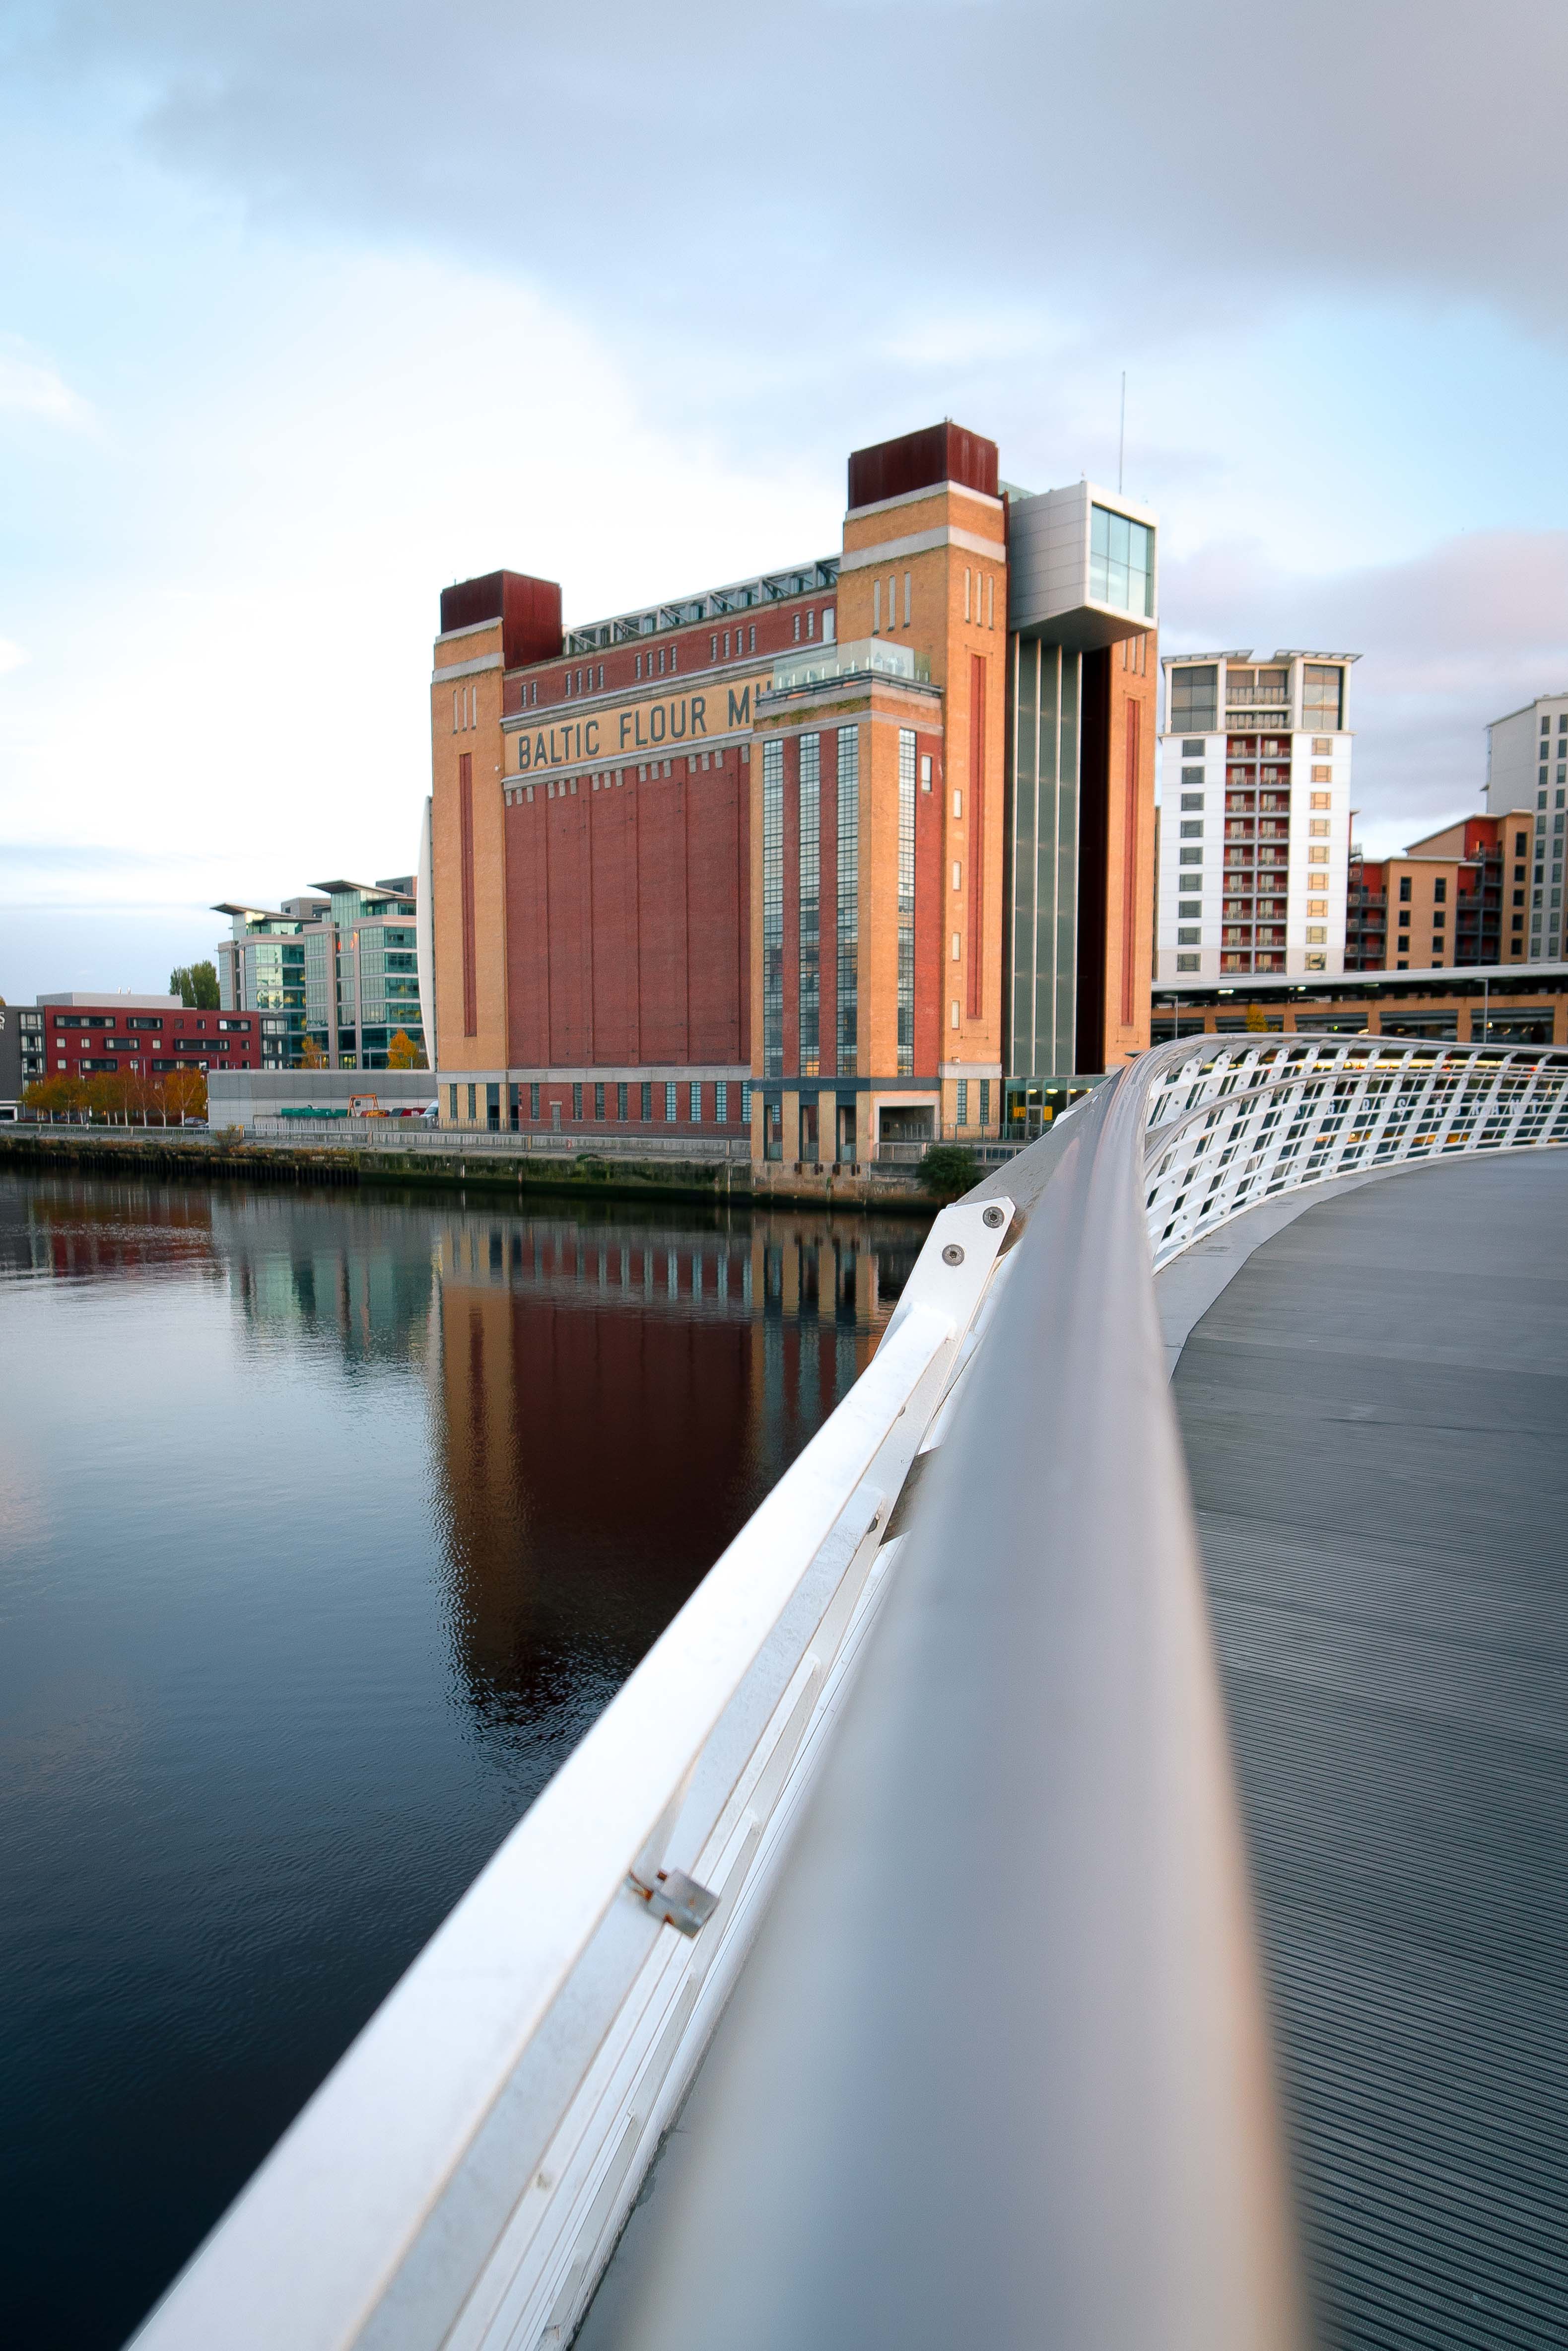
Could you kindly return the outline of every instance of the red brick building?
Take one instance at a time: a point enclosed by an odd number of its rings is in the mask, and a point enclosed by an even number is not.
[[[1001,484],[996,444],[949,423],[853,455],[842,546],[834,555],[565,631],[556,584],[502,571],[443,590],[434,665],[425,1013],[444,1123],[751,1133],[756,1157],[861,1162],[887,1140],[997,1134],[1054,1083],[1113,1065],[1147,1043],[1153,860],[1154,522],[1085,484],[1035,496]],[[1137,564],[1106,555],[1113,508],[1137,544]]]
[[[263,1014],[188,1010],[173,995],[124,995],[107,998],[79,992],[38,997],[36,1007],[19,1009],[24,1084],[47,1077],[88,1077],[125,1071],[161,1075],[186,1067],[202,1070],[261,1068]]]

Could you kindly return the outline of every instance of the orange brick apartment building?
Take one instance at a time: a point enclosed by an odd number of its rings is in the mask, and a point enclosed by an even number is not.
[[[756,1157],[859,1163],[886,1140],[994,1134],[1074,1075],[1110,1068],[1149,1042],[1157,601],[1154,517],[1085,484],[1035,496],[1000,483],[996,444],[948,423],[853,455],[841,551],[797,567],[563,632],[558,586],[505,571],[443,590],[431,687],[432,782],[426,846],[431,927],[421,956],[443,1123],[625,1134],[750,1131]]]

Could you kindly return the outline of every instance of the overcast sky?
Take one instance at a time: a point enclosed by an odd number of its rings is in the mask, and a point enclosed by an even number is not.
[[[1003,476],[1032,487],[1116,474],[1119,376],[1127,371],[1127,489],[1160,513],[1166,648],[1292,644],[1355,651],[1356,795],[1369,847],[1392,847],[1480,800],[1487,719],[1568,682],[1568,10],[1560,0],[1324,0],[1261,11],[1233,0],[833,0],[550,11],[514,0],[0,1],[0,995],[72,986],[149,987],[213,944],[216,897],[272,901],[339,872],[370,878],[410,868],[428,767],[428,668],[441,584],[502,564],[561,579],[570,621],[837,548],[849,448],[950,414],[1001,442]]]

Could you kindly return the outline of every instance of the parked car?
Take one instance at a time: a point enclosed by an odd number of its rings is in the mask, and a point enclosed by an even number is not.
[[[182,1123],[184,1128],[208,1131],[208,1122],[205,1118],[191,1115],[183,1118]]]

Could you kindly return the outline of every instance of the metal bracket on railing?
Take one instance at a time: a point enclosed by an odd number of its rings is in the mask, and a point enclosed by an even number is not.
[[[670,1925],[686,1937],[694,1937],[716,1909],[720,1897],[679,1869],[658,1869],[650,1886],[628,1871],[626,1882],[628,1890],[649,1907],[657,1918]]]

